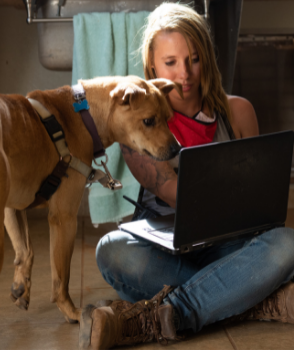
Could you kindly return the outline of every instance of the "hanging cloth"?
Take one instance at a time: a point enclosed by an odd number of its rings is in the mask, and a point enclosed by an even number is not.
[[[217,115],[215,112],[213,118],[208,117],[200,110],[194,117],[190,118],[174,110],[174,116],[168,121],[168,125],[170,130],[174,135],[179,143],[184,147],[188,147],[193,146],[204,144],[212,142],[216,131],[217,125]]]

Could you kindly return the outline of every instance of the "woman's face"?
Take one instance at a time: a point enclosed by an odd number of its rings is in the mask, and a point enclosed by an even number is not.
[[[192,64],[190,67],[189,56],[189,50],[185,38],[178,32],[161,32],[155,37],[154,44],[154,51],[153,64],[152,68],[154,68],[158,78],[165,78],[182,84],[184,98],[186,101],[195,99],[195,98],[199,97],[200,77],[200,66],[199,57],[195,46],[191,42],[192,54]],[[170,94],[171,102],[182,99],[174,89]]]

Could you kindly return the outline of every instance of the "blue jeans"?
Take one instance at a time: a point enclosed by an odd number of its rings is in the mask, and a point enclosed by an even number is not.
[[[133,302],[151,298],[162,289],[164,284],[176,287],[167,297],[165,301],[170,302],[179,318],[179,330],[192,328],[196,333],[204,326],[243,312],[259,303],[279,287],[290,280],[294,274],[294,230],[287,228],[276,228],[251,239],[233,241],[220,245],[199,250],[179,256],[175,256],[157,249],[145,241],[139,239],[125,232],[117,231],[112,232],[103,237],[97,245],[96,256],[98,266],[104,278],[118,293],[121,298]]]

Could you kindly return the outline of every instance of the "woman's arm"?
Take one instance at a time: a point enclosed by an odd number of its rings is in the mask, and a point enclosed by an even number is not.
[[[124,145],[120,145],[122,152],[124,158],[129,168],[133,175],[142,186],[147,189],[154,194],[174,208],[176,204],[177,176],[173,169],[168,161],[157,161],[150,158],[150,157],[141,155],[135,151]]]
[[[244,138],[259,135],[259,131],[257,119],[254,109],[251,103],[247,100],[243,98],[236,96],[228,96],[228,99],[231,112],[231,125],[235,134],[236,138]]]

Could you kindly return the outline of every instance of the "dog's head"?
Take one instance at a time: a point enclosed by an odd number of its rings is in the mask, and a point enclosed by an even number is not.
[[[135,150],[141,154],[149,156],[157,160],[167,160],[172,158],[180,151],[180,146],[168,128],[167,121],[172,115],[172,110],[166,97],[171,90],[175,88],[182,97],[181,86],[166,79],[157,79],[146,81],[137,77],[129,76],[119,82],[115,88],[109,92],[112,100],[112,111],[108,123],[108,127],[111,131],[115,140]]]

